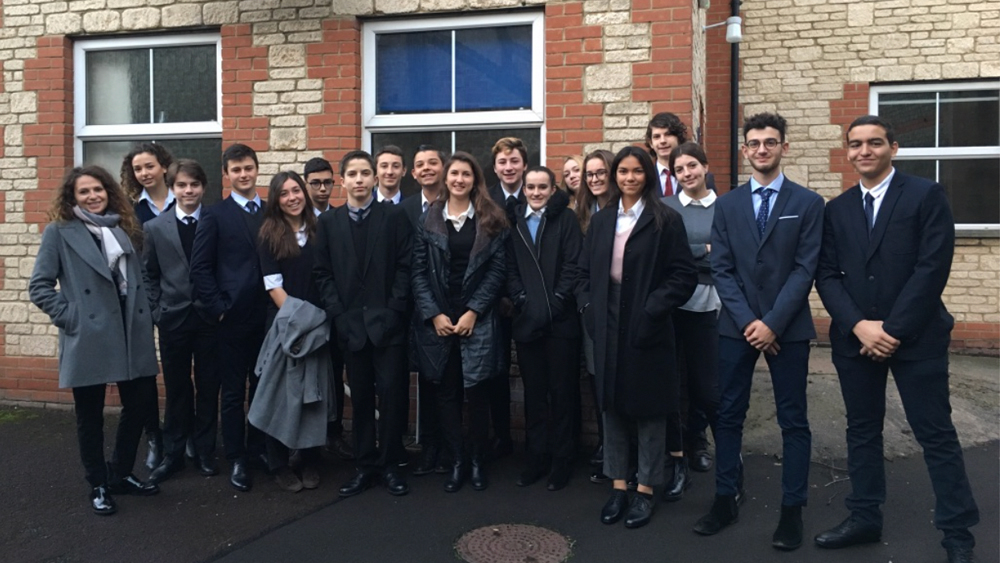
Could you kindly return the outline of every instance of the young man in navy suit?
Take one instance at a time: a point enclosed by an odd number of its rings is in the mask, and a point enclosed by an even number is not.
[[[403,196],[400,190],[405,171],[403,150],[394,145],[388,145],[381,148],[375,155],[377,183],[375,193],[378,202],[389,202],[393,204],[401,203]]]
[[[743,500],[741,451],[743,425],[748,408],[754,367],[763,352],[771,373],[778,421],[783,436],[783,460],[781,517],[771,542],[776,549],[791,550],[801,546],[803,529],[800,509],[806,504],[811,445],[811,434],[807,418],[806,390],[810,339],[816,338],[808,301],[816,270],[822,238],[823,198],[814,192],[783,177],[779,162],[787,152],[786,121],[778,114],[762,113],[745,120],[743,153],[754,170],[750,181],[717,200],[711,239],[711,271],[722,305],[719,321],[719,374],[720,400],[716,432],[716,497],[710,512],[695,524],[695,533],[713,535],[738,519],[738,504]]]
[[[159,341],[166,400],[163,432],[165,449],[163,461],[150,473],[150,481],[159,484],[184,467],[185,444],[190,440],[194,447],[196,467],[201,475],[210,476],[218,473],[214,458],[217,430],[220,383],[216,360],[216,323],[204,309],[195,294],[190,278],[190,263],[197,226],[202,210],[202,201],[207,184],[207,176],[201,166],[193,160],[181,159],[171,164],[167,171],[166,181],[175,197],[175,205],[143,225],[146,241],[143,249],[144,277],[150,302],[150,310],[159,332]],[[192,385],[192,360],[194,364],[194,380]]]
[[[248,465],[250,457],[259,458],[264,454],[263,434],[246,423],[246,407],[253,398],[257,383],[253,371],[265,332],[267,295],[265,291],[257,252],[258,236],[264,203],[256,193],[258,163],[255,151],[246,145],[233,144],[223,152],[223,172],[232,186],[231,195],[224,200],[204,210],[196,232],[191,258],[191,279],[197,293],[210,317],[219,323],[217,352],[220,359],[221,393],[221,426],[226,458],[233,464],[229,483],[239,491],[249,491],[253,484]]]
[[[830,340],[847,412],[848,467],[852,490],[844,501],[851,514],[844,522],[814,538],[819,547],[836,548],[880,541],[883,521],[880,505],[885,503],[886,491],[882,434],[888,371],[892,372],[910,427],[922,448],[936,499],[935,526],[942,530],[949,563],[973,562],[974,538],[968,529],[980,520],[964,466],[962,450],[951,417],[948,378],[948,349],[954,321],[941,300],[954,255],[954,222],[943,185],[896,171],[891,162],[898,148],[890,122],[874,115],[857,118],[847,129],[848,159],[860,176],[860,182],[830,202],[826,209],[823,242],[816,287],[831,317]]]

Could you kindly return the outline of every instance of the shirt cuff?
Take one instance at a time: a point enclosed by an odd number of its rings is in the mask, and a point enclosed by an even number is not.
[[[281,273],[275,274],[267,275],[263,278],[265,289],[268,291],[278,288],[283,288],[283,277]]]

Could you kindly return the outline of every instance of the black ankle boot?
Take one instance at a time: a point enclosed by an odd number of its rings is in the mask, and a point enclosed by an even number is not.
[[[485,490],[489,485],[485,465],[485,459],[482,455],[477,455],[472,457],[471,467],[470,483],[473,489],[477,491]]]
[[[453,461],[449,477],[444,484],[444,490],[447,492],[456,492],[460,490],[464,484],[466,469],[461,457]]]
[[[154,432],[147,432],[146,436],[148,445],[147,457],[145,463],[146,467],[151,471],[157,468],[163,462],[163,440],[162,431],[158,429]]]
[[[687,460],[683,457],[671,457],[671,462],[667,472],[668,480],[663,495],[664,502],[675,502],[682,499],[686,490],[690,487],[690,483]]]
[[[738,507],[735,495],[719,495],[717,494],[709,513],[701,518],[696,524],[694,528],[695,532],[701,535],[713,535],[717,533],[727,526],[738,521]]]
[[[783,505],[781,508],[781,514],[778,526],[772,538],[772,545],[777,549],[787,551],[795,550],[801,546],[803,535],[803,526],[801,514],[802,506],[787,506]]]

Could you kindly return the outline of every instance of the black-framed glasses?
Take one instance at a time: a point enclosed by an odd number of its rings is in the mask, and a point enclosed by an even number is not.
[[[323,187],[331,190],[334,185],[334,181],[331,179],[326,179],[324,180],[315,180],[309,181],[308,185],[314,189],[318,189]]]
[[[586,179],[604,178],[608,176],[608,171],[604,169],[593,171],[594,172],[588,171],[585,173]]]
[[[756,139],[744,142],[746,147],[752,150],[757,150],[762,145],[769,150],[775,149],[780,143],[779,139],[771,138],[766,138],[763,142]]]

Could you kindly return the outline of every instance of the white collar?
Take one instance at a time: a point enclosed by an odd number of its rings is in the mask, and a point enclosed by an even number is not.
[[[522,189],[523,183],[513,192],[508,192],[506,188],[501,182],[500,187],[504,195],[505,200],[509,197],[519,198]]]
[[[456,231],[460,231],[466,222],[474,217],[474,206],[471,199],[466,210],[456,215],[451,215],[449,212],[449,202],[445,202],[442,212],[445,220],[452,223]]]
[[[717,198],[716,193],[712,190],[708,190],[708,194],[699,200],[695,200],[689,196],[682,189],[677,195],[678,199],[682,206],[687,206],[693,202],[698,201],[700,206],[705,207],[709,207],[714,203]]]
[[[784,181],[784,177],[783,172],[780,172],[778,176],[769,185],[765,186],[761,185],[752,175],[750,179],[750,184],[751,192],[757,192],[758,188],[765,188],[770,189],[776,192],[780,191]]]
[[[544,206],[537,211],[532,210],[531,206],[526,204],[526,208],[524,217],[527,218],[531,217],[532,215],[536,215],[540,220],[542,217],[547,207],[548,206]]]
[[[624,210],[623,202],[619,198],[618,215],[619,217],[626,216],[630,216],[636,218],[640,217],[645,205],[644,200],[640,198],[628,211]]]
[[[189,215],[183,212],[180,205],[175,205],[174,209],[178,221],[183,222],[185,218],[189,216],[194,218],[195,221],[199,221],[202,207],[200,203],[195,211]]]
[[[261,200],[258,194],[254,193],[254,196],[252,200],[246,198],[240,194],[235,190],[231,190],[230,196],[239,206],[245,208],[249,201],[254,201],[257,205],[259,210],[261,206]]]
[[[380,189],[377,186],[375,189],[376,194],[376,198],[378,202],[391,201],[395,204],[399,203],[401,199],[401,191],[397,189],[396,193],[392,197],[388,198],[384,196]]]
[[[895,173],[895,168],[892,167],[889,174],[877,185],[870,189],[865,188],[863,184],[859,181],[859,186],[862,193],[862,198],[870,192],[872,194],[873,198],[878,199],[884,195]]]
[[[147,190],[144,187],[139,197],[139,201],[146,200],[149,204],[151,209],[152,209],[156,215],[170,207],[171,203],[173,203],[175,199],[175,195],[173,194],[172,190],[168,189],[163,209],[157,208]]]
[[[656,160],[656,165],[658,173],[658,176],[662,177],[665,170],[668,176],[672,177],[673,176],[670,172],[667,166],[663,165],[659,160]]]

